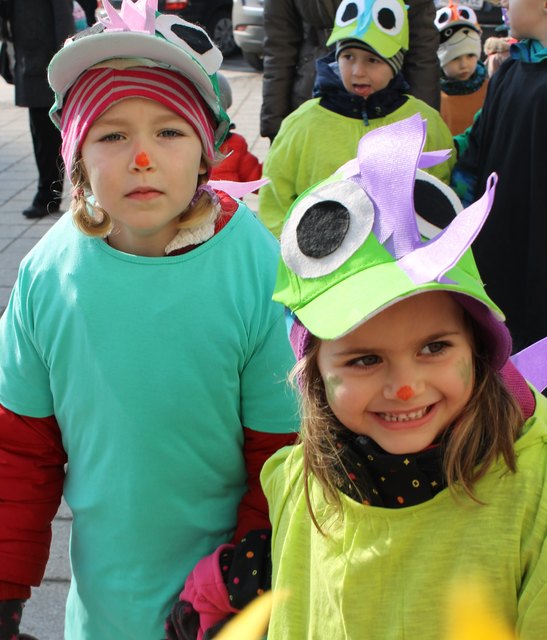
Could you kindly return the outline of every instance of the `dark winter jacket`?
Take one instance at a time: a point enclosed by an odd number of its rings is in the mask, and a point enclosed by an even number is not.
[[[9,20],[15,51],[15,102],[17,106],[46,108],[53,104],[53,94],[47,82],[47,67],[53,55],[62,45],[66,38],[74,32],[73,11],[73,0],[11,0]]]

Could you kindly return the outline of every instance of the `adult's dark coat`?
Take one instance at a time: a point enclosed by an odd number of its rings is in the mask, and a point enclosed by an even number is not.
[[[72,12],[73,0],[11,0],[9,19],[16,57],[14,78],[15,84],[15,104],[24,107],[50,107],[53,103],[53,94],[47,83],[47,67],[52,57],[61,46],[67,37],[75,32]]]
[[[315,61],[327,53],[326,42],[333,26],[335,13],[340,0],[264,0],[265,51],[263,79],[263,99],[260,126],[262,136],[273,139],[277,133],[283,119],[305,101],[311,98],[316,73],[315,68]]]

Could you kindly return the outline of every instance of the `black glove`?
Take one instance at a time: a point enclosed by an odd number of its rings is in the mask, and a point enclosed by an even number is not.
[[[185,601],[177,601],[173,607],[165,623],[166,636],[167,640],[196,640],[199,628],[199,614],[195,611],[190,603]]]
[[[231,614],[207,630],[205,632],[203,636],[203,640],[211,640],[216,637],[218,633],[222,630],[226,623],[230,621],[233,618],[235,614]]]
[[[167,640],[196,640],[199,628],[199,615],[193,608],[191,604],[185,601],[178,601],[174,606],[165,623],[166,637]],[[203,640],[211,640],[221,631],[224,625],[233,617],[233,613],[206,631],[203,636]]]
[[[19,637],[19,629],[22,616],[22,611],[25,600],[16,599],[18,600],[6,600],[0,601],[0,640],[11,640]]]

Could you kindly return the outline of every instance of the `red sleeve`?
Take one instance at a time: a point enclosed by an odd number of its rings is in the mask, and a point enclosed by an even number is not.
[[[267,502],[261,487],[259,476],[265,461],[278,450],[283,447],[294,444],[298,433],[275,434],[255,431],[244,427],[244,454],[247,471],[247,492],[243,497],[238,510],[237,527],[232,542],[237,544],[249,531],[257,529],[271,528],[268,512]]]
[[[235,133],[231,136],[234,140],[234,148],[236,148],[236,141],[237,143],[237,158],[238,164],[237,169],[240,181],[251,181],[260,179],[262,176],[262,165],[254,154],[249,151],[248,145],[244,137]]]
[[[262,165],[256,156],[249,152],[244,156],[242,158],[240,169],[241,176],[243,181],[250,181],[259,180],[262,176]]]
[[[64,478],[64,465],[68,459],[63,448],[60,430],[55,417],[34,418],[17,415],[0,405],[0,592],[5,599],[21,597],[21,589],[39,585],[42,580],[48,558],[51,539],[51,523],[60,505]]]

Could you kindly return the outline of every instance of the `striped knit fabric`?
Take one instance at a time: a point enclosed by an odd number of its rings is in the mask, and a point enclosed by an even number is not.
[[[372,47],[362,40],[358,39],[350,39],[339,40],[336,44],[336,60],[345,49],[352,48],[359,48],[372,53],[386,62],[391,67],[394,74],[395,75],[401,71],[404,60],[405,51],[401,49],[394,55],[390,59],[382,56]]]
[[[66,168],[71,174],[74,159],[94,121],[110,107],[124,99],[137,97],[153,100],[167,107],[185,119],[193,128],[201,140],[205,155],[213,160],[215,153],[213,116],[199,93],[192,83],[179,73],[166,69],[155,67],[137,67],[119,70],[113,68],[106,67],[91,69],[81,75],[70,90],[64,104],[61,117],[62,153]]]

